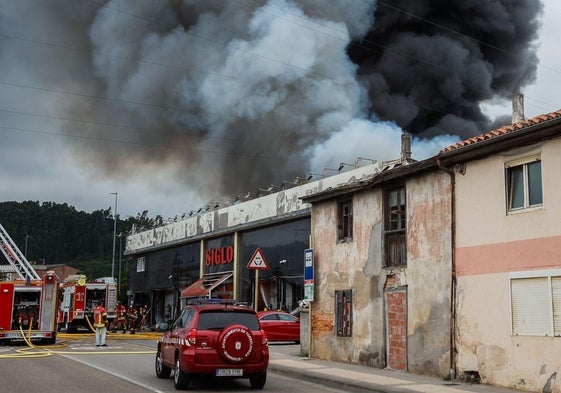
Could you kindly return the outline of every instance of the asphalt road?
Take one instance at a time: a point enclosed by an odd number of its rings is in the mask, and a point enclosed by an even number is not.
[[[0,346],[0,362],[2,373],[0,391],[18,393],[55,393],[79,391],[85,393],[120,393],[175,392],[172,379],[162,380],[155,377],[154,364],[156,340],[109,339],[107,348],[96,348],[93,344],[93,337],[81,335],[69,339],[62,345],[31,349],[24,346]],[[314,383],[300,380],[284,375],[269,372],[267,383],[264,390],[268,392],[278,392],[307,393],[311,391],[336,392],[341,390]],[[231,392],[252,391],[248,380],[204,380],[195,382],[191,389],[195,391],[214,392],[233,391]],[[272,345],[270,350],[286,352],[298,351],[298,345]]]

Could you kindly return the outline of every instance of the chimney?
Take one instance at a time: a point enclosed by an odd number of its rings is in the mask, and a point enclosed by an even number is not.
[[[513,109],[512,118],[512,123],[513,125],[517,123],[521,122],[525,120],[524,115],[524,98],[523,94],[519,93],[517,93],[513,95],[512,100],[512,111]]]
[[[401,162],[410,162],[411,160],[411,134],[407,132],[403,132],[401,135]]]

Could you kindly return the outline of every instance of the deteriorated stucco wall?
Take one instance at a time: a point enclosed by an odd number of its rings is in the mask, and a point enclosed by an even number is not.
[[[312,208],[312,227],[315,256],[316,300],[312,305],[312,342],[311,355],[318,358],[355,363],[376,367],[386,367],[386,345],[384,309],[384,289],[407,287],[408,320],[407,333],[409,370],[416,373],[444,376],[449,371],[450,287],[451,261],[451,187],[449,175],[436,173],[409,180],[406,185],[407,201],[407,238],[408,262],[406,267],[398,269],[386,269],[382,267],[382,234],[383,224],[382,193],[379,189],[363,191],[353,196],[353,241],[340,243],[336,239],[337,217],[337,201],[333,200],[315,204]],[[337,337],[334,330],[335,314],[334,291],[353,288],[353,335],[348,338]]]
[[[381,231],[381,193],[370,191],[354,195],[353,201],[353,242],[337,242],[337,201],[330,201],[314,205],[312,209],[312,226],[315,257],[315,285],[317,302],[312,305],[312,356],[320,358],[368,365],[376,367],[383,367],[385,361],[383,348],[384,336],[381,292],[383,283],[379,281],[381,269],[380,247]],[[334,291],[353,288],[353,313],[352,338],[337,338],[334,330],[335,314]]]
[[[450,178],[447,174],[440,172],[430,174],[407,182],[407,199],[408,207],[407,240],[408,260],[407,269],[408,306],[408,366],[410,372],[442,376],[447,375],[450,368],[450,310],[452,251],[451,227],[452,187]]]

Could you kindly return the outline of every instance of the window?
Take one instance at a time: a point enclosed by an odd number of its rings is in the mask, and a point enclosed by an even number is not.
[[[388,267],[406,265],[406,195],[404,186],[395,189],[384,191],[384,250],[385,266]]]
[[[338,207],[338,241],[344,241],[352,238],[353,227],[352,206],[352,200],[347,200],[339,202]]]
[[[352,292],[351,288],[346,290],[336,290],[335,293],[335,320],[337,337],[352,337]]]
[[[557,270],[553,271],[525,272],[515,273],[511,273],[510,280],[511,302],[512,330],[512,335],[561,336],[561,271]]]
[[[507,204],[509,211],[514,211],[542,205],[543,204],[542,185],[541,160],[538,154],[533,156],[513,161],[506,163]]]
[[[144,272],[145,270],[145,257],[141,257],[137,259],[137,272]]]

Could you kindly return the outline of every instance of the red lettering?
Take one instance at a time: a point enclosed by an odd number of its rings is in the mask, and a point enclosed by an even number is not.
[[[228,246],[226,247],[221,247],[212,249],[208,249],[205,253],[205,260],[206,266],[216,265],[223,264],[232,263],[234,258],[234,246]]]
[[[226,258],[228,263],[232,263],[234,258],[234,250],[233,246],[228,246],[226,249]]]

